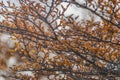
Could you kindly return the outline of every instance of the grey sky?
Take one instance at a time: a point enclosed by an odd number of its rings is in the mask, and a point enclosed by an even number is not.
[[[89,11],[81,8],[79,8],[74,5],[70,5],[66,12],[65,11],[65,16],[70,16],[68,15],[74,14],[74,18],[75,16],[79,16],[78,20],[83,20],[81,19],[87,20],[85,19],[90,19],[91,16],[95,17],[96,21],[100,21],[100,18],[99,18],[94,15]],[[15,3],[16,5],[20,5],[19,4],[18,0],[0,0],[0,2],[3,1],[7,6],[7,2],[5,1],[10,1],[11,3]],[[75,0],[78,2],[82,4],[86,1],[84,0]],[[64,2],[61,4],[65,6],[68,4]],[[60,7],[59,10],[62,10]],[[2,18],[1,17],[1,19],[2,19]]]

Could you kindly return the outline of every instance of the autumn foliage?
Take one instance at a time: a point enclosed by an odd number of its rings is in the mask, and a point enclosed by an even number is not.
[[[113,80],[118,78],[120,74],[120,5],[120,0],[85,0],[84,3],[80,3],[75,0],[69,0],[71,1],[63,0],[40,0],[36,1],[28,0],[19,0],[19,5],[11,4],[8,0],[7,6],[2,2],[0,2],[0,15],[5,18],[0,23],[0,33],[10,33],[8,34],[15,37],[11,37],[12,40],[16,40],[14,47],[7,49],[6,53],[0,52],[1,57],[0,58],[0,69],[5,70],[7,69],[8,74],[7,78],[13,80],[42,80],[43,76],[49,80],[98,80],[113,79]],[[96,21],[96,17],[91,16],[91,18],[87,20],[79,20],[80,16],[76,16],[72,15],[66,16],[64,15],[65,13],[72,4],[78,8],[82,8],[92,13],[92,15],[99,17],[101,19],[98,21]],[[9,68],[6,67],[5,60],[4,58],[8,58],[12,56],[17,57],[17,64]],[[26,71],[32,72],[32,76],[21,74]],[[3,48],[8,46],[1,46],[0,48],[1,52]],[[62,3],[66,3],[65,7]]]

